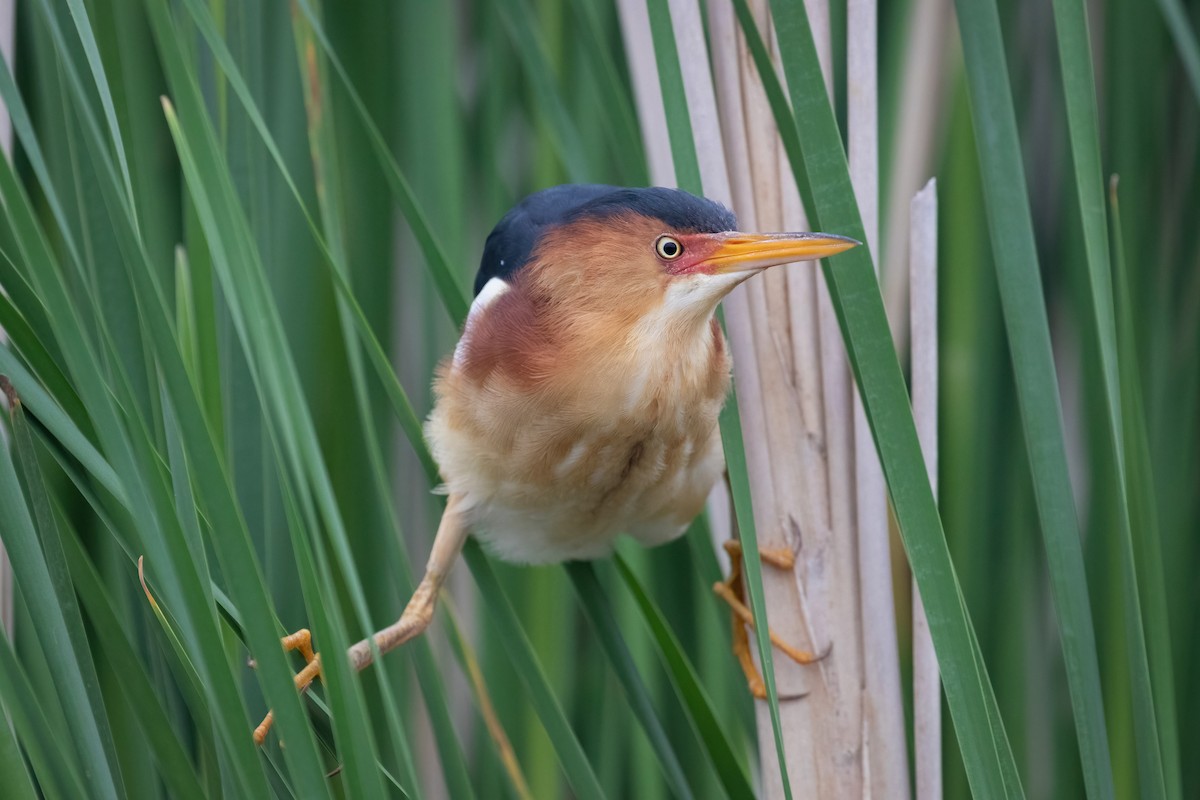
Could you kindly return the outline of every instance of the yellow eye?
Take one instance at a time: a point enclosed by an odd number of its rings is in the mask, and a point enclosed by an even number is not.
[[[668,261],[676,259],[682,254],[683,250],[682,244],[674,237],[667,235],[663,235],[658,238],[655,244],[655,248],[659,257]]]

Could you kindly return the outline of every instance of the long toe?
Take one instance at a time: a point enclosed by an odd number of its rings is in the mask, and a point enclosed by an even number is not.
[[[313,650],[311,642],[311,632],[307,629],[302,629],[281,639],[281,644],[285,651],[299,651],[307,663],[294,677],[294,684],[299,692],[305,691],[317,678],[322,676],[321,655]],[[273,712],[269,711],[252,733],[256,745],[262,745],[273,724]]]

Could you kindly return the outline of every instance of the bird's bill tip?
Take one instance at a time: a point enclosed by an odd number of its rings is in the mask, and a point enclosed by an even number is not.
[[[731,234],[726,234],[714,252],[705,260],[705,264],[715,273],[729,273],[763,269],[772,266],[794,262],[815,260],[837,255],[861,244],[858,240],[843,236],[823,233],[780,233],[752,234],[736,232]]]

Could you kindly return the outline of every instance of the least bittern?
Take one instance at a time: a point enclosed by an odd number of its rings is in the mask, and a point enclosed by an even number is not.
[[[528,565],[606,557],[622,532],[651,547],[678,538],[700,511],[724,467],[717,421],[730,384],[731,362],[725,338],[713,312],[735,286],[768,267],[834,255],[859,244],[850,238],[818,233],[737,233],[735,216],[718,203],[670,188],[625,189],[595,185],[568,185],[537,192],[509,211],[488,237],[475,285],[476,296],[454,354],[440,367],[435,384],[436,404],[425,429],[449,496],[425,574],[399,621],[373,635],[379,651],[386,652],[421,633],[432,619],[437,594],[469,532],[499,558]],[[302,690],[320,673],[320,656],[314,653],[306,630],[282,640],[287,649],[300,649],[309,663],[295,678]],[[738,619],[739,656],[754,689],[754,669],[740,624],[753,621],[736,598],[737,574],[727,585]],[[350,648],[352,666],[361,670],[374,659],[369,639]],[[270,726],[270,714],[254,733],[260,743]]]

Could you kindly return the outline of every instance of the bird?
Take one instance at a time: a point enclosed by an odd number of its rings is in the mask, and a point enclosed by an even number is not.
[[[524,198],[501,218],[486,240],[474,286],[475,295],[456,347],[436,371],[433,408],[424,431],[440,473],[446,502],[423,577],[399,620],[371,637],[384,654],[423,632],[432,620],[439,591],[469,534],[495,557],[522,565],[605,558],[623,534],[651,547],[677,539],[700,512],[725,468],[717,420],[731,384],[731,355],[716,313],[719,302],[740,283],[771,266],[830,257],[860,244],[852,238],[824,233],[739,233],[735,215],[721,203],[674,188],[568,184],[545,189]],[[301,651],[308,664],[294,677],[301,691],[320,675],[320,658],[306,629],[282,639],[285,649]],[[350,663],[360,671],[375,658],[370,638],[349,648]],[[743,628],[733,644],[756,696],[752,664]],[[740,580],[735,560],[733,576],[717,589],[735,607]],[[253,734],[260,745],[271,725],[270,712]],[[789,553],[771,555],[770,563],[790,564]],[[753,623],[742,604],[740,620]],[[808,655],[784,648],[795,659]]]

